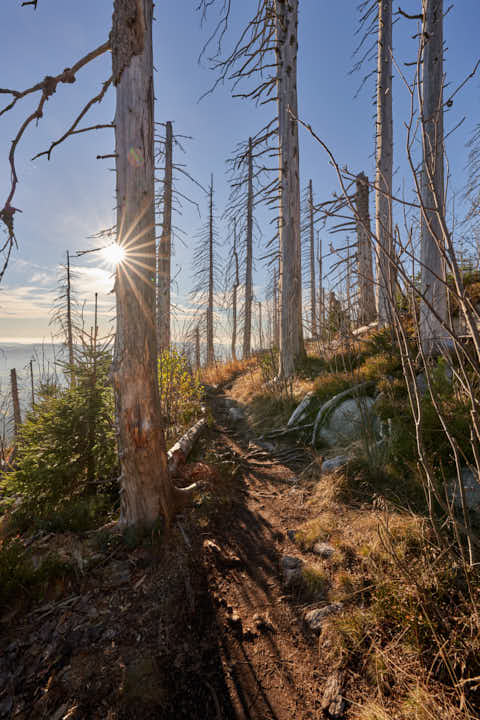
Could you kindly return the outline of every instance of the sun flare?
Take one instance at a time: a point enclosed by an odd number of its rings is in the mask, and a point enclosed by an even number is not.
[[[112,244],[105,247],[102,251],[105,261],[114,267],[121,263],[125,260],[126,253],[124,248],[116,243],[112,243]]]

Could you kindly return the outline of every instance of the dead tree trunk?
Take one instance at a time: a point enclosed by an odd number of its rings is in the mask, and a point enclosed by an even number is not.
[[[67,251],[67,282],[66,291],[67,313],[67,344],[69,364],[69,370],[70,380],[73,381],[74,356],[73,347],[73,334],[72,323],[71,300],[71,284],[70,261],[69,251]]]
[[[212,174],[209,197],[209,244],[208,248],[209,256],[209,268],[207,318],[207,366],[214,364],[214,343],[213,320],[214,283],[214,275],[213,264],[214,260],[213,251],[214,238],[213,217],[213,176]]]
[[[310,287],[311,319],[311,332],[312,338],[316,337],[318,333],[317,328],[317,316],[316,293],[315,262],[315,247],[314,224],[313,186],[311,179],[309,182],[309,229],[310,239],[309,248],[310,270]]]
[[[367,324],[374,321],[376,314],[372,262],[371,235],[369,208],[369,184],[367,176],[363,172],[357,175],[356,184],[356,214],[357,236],[357,266],[359,290],[359,316],[358,320],[360,324]]]
[[[170,348],[170,319],[171,257],[172,210],[173,174],[173,135],[172,122],[167,120],[166,127],[165,154],[165,165],[163,199],[163,217],[162,232],[158,249],[157,274],[157,341],[158,353]]]
[[[233,258],[235,266],[234,273],[235,271],[232,296],[232,335],[231,346],[232,360],[237,361],[236,350],[237,324],[237,295],[239,284],[239,264],[237,246],[237,229],[236,222],[235,220],[234,227]]]
[[[33,360],[30,360],[29,367],[30,365],[30,371],[31,391],[31,396],[32,408],[36,407],[35,406],[35,398],[34,383],[33,364]]]
[[[445,215],[444,190],[444,134],[443,109],[443,0],[423,0],[423,10],[424,20],[422,37],[424,42],[423,57],[423,101],[421,110],[423,147],[421,236],[422,296],[420,307],[420,337],[425,353],[430,354],[437,352],[447,334],[441,324],[447,322],[447,299],[445,262],[442,253],[444,243],[440,220]]]
[[[253,262],[253,168],[252,145],[252,138],[249,138],[248,161],[248,178],[247,201],[246,253],[245,301],[244,323],[243,344],[243,357],[248,358],[251,353],[251,332],[252,318],[253,284],[252,272]]]
[[[262,302],[260,301],[258,302],[259,322],[259,350],[262,350],[263,346],[263,337],[262,316]]]
[[[390,318],[389,304],[394,300],[395,275],[393,261],[392,186],[393,158],[393,124],[392,101],[392,0],[379,0],[378,9],[377,91],[377,134],[376,163],[376,234],[378,245],[376,256],[376,278],[377,312],[380,325],[385,325]]]
[[[14,434],[15,440],[18,436],[19,431],[21,424],[21,413],[16,370],[14,367],[10,372],[11,386],[11,392],[13,409],[14,429]]]
[[[297,80],[297,54],[298,0],[275,0],[276,22],[277,82],[279,133],[279,169],[280,191],[279,216],[280,272],[280,335],[279,374],[284,377],[290,377],[294,372],[298,359],[304,355],[301,304],[301,267],[299,166]]]
[[[175,512],[175,493],[169,477],[158,390],[155,312],[155,222],[154,199],[153,88],[152,24],[153,0],[115,0],[112,31],[111,35],[113,76],[117,92],[115,123],[117,181],[117,242],[126,249],[126,260],[117,266],[115,287],[117,327],[113,368],[117,431],[121,472],[121,524],[151,526],[162,513],[168,524]]]
[[[280,337],[280,329],[279,306],[279,295],[278,278],[278,274],[276,269],[274,269],[273,288],[273,343],[275,348],[279,349]]]
[[[323,253],[321,238],[318,232],[317,242],[318,248],[318,274],[319,278],[318,283],[318,319],[319,333],[321,334],[324,328],[325,322],[323,283],[323,258],[322,251]]]
[[[198,323],[195,329],[195,363],[197,371],[199,371],[201,367],[201,363],[200,340],[200,329]]]

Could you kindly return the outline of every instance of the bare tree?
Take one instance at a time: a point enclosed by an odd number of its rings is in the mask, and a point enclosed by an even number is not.
[[[438,346],[446,337],[444,326],[447,321],[446,267],[443,248],[445,244],[442,221],[445,217],[444,182],[444,153],[443,92],[444,81],[443,68],[443,0],[423,0],[422,54],[423,58],[423,93],[420,99],[422,126],[423,163],[422,167],[421,190],[422,197],[421,230],[422,299],[420,307],[420,335],[423,347],[427,355],[438,350]],[[434,307],[436,312],[432,314],[430,307]]]
[[[371,236],[369,206],[369,186],[368,179],[364,173],[359,173],[357,177],[356,204],[357,236],[357,265],[359,289],[359,308],[360,314],[359,319],[360,323],[368,323],[375,319],[376,314],[373,279]]]
[[[14,368],[10,370],[11,389],[11,393],[13,410],[14,428],[14,437],[17,438],[20,428],[22,420],[21,419],[21,415],[19,395],[17,378],[16,369]]]
[[[172,225],[173,161],[173,130],[171,121],[167,121],[166,126],[165,151],[165,169],[163,187],[163,216],[162,233],[158,246],[157,269],[157,348],[160,352],[170,347],[170,307],[171,273]]]

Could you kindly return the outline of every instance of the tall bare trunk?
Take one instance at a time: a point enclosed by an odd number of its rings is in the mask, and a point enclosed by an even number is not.
[[[244,322],[243,345],[243,357],[246,358],[250,356],[251,350],[251,328],[252,318],[253,284],[252,272],[253,260],[253,168],[252,145],[252,138],[249,138],[248,161],[248,179],[247,202],[247,221],[246,244],[246,267],[245,290],[245,305]]]
[[[263,336],[262,315],[262,302],[260,301],[258,302],[259,322],[259,350],[262,350],[263,346]]]
[[[314,224],[313,186],[311,179],[309,182],[309,241],[310,277],[310,293],[311,315],[311,334],[314,339],[317,335],[317,317],[316,294],[315,261],[315,247]]]
[[[423,0],[424,24],[422,37],[424,42],[423,61],[423,106],[422,110],[423,134],[422,204],[421,233],[422,293],[425,299],[420,303],[420,336],[426,354],[435,353],[447,334],[440,321],[447,321],[447,293],[445,284],[446,272],[442,249],[444,243],[440,219],[445,215],[444,190],[444,134],[443,111],[443,0]],[[438,318],[433,314],[431,307],[435,310]]]
[[[71,306],[71,284],[70,261],[69,251],[67,251],[67,283],[66,290],[67,312],[67,344],[69,363],[69,373],[71,381],[73,380],[73,370],[74,362],[73,341],[72,317]]]
[[[236,351],[237,323],[237,295],[239,284],[239,264],[237,246],[237,231],[236,220],[234,223],[234,234],[233,255],[235,266],[235,274],[233,286],[232,301],[232,328],[231,351],[233,360],[237,360]]]
[[[198,323],[195,329],[195,364],[197,371],[201,369],[201,363],[200,340],[200,329]]]
[[[369,184],[367,176],[363,172],[357,175],[356,182],[357,244],[357,265],[359,289],[359,323],[369,323],[374,320],[376,314],[373,277],[370,221],[369,206]]]
[[[11,386],[11,392],[13,409],[14,427],[14,437],[17,438],[21,424],[21,413],[16,370],[14,367],[10,372]]]
[[[279,291],[278,274],[276,269],[274,269],[273,288],[273,343],[275,348],[279,349],[280,337],[280,329],[279,306]]]
[[[299,165],[297,82],[297,54],[298,0],[275,0],[276,21],[277,81],[279,134],[279,161],[280,195],[279,218],[280,272],[280,339],[279,370],[280,376],[289,377],[294,373],[296,363],[304,354],[302,323],[301,282],[300,206]]]
[[[318,291],[318,306],[319,310],[318,315],[318,323],[320,332],[324,329],[325,321],[324,296],[323,287],[323,254],[322,243],[319,232],[318,234],[318,274],[319,278]]]
[[[379,0],[378,9],[377,91],[377,138],[376,161],[376,235],[378,242],[376,257],[376,301],[379,323],[384,326],[390,318],[389,304],[394,298],[395,275],[393,263],[389,258],[393,258],[392,189],[393,155],[392,73],[392,0]]]
[[[165,154],[165,166],[163,196],[163,218],[162,233],[159,244],[158,251],[157,274],[157,343],[158,351],[162,352],[170,347],[170,329],[171,325],[170,316],[171,303],[170,299],[171,277],[171,234],[172,230],[173,154],[173,135],[172,122],[167,120],[166,127]]]
[[[214,364],[214,343],[213,320],[214,283],[214,272],[213,268],[214,258],[213,248],[214,240],[213,213],[213,176],[212,174],[209,197],[209,274],[208,295],[207,318],[207,366]]]
[[[116,408],[117,431],[121,471],[121,524],[151,526],[162,513],[168,523],[174,513],[174,491],[169,479],[158,389],[155,315],[155,240],[153,110],[152,0],[115,0],[111,38],[113,74],[117,92],[115,123],[117,182],[117,242],[126,249],[126,261],[117,266],[115,289],[117,325],[113,371]]]
[[[29,363],[30,373],[31,391],[31,395],[32,409],[35,405],[35,398],[34,383],[33,364],[33,360],[31,359]]]

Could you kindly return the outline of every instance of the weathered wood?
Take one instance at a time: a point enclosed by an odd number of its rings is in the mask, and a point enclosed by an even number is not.
[[[11,393],[13,410],[14,428],[14,437],[17,438],[20,427],[22,422],[21,417],[21,413],[16,370],[14,367],[10,372],[11,388]]]
[[[185,461],[197,440],[207,425],[207,422],[205,418],[201,418],[197,423],[188,430],[170,449],[167,454],[169,471],[171,476],[174,476],[177,472],[179,468]]]
[[[309,206],[309,248],[310,270],[310,294],[311,316],[311,333],[312,339],[316,337],[318,332],[317,327],[317,315],[316,292],[315,263],[315,247],[314,224],[313,184],[311,179],[309,182],[309,196],[308,200]]]
[[[378,244],[376,255],[376,305],[380,325],[385,325],[389,320],[390,314],[389,307],[394,298],[395,271],[392,263],[393,255],[392,192],[393,156],[392,72],[392,0],[379,0],[378,5],[377,77],[377,119],[376,168],[376,236]]]
[[[32,409],[35,405],[35,396],[34,383],[33,364],[33,360],[31,359],[29,364],[30,372],[31,391],[31,395]]]
[[[201,369],[201,363],[200,340],[200,330],[198,324],[195,329],[195,364],[197,371]]]
[[[423,11],[424,17],[422,37],[424,42],[423,55],[422,139],[423,143],[423,162],[421,184],[422,211],[421,216],[421,251],[422,297],[420,305],[420,337],[425,354],[436,353],[448,335],[441,324],[447,321],[447,309],[446,270],[442,251],[444,244],[441,221],[445,214],[444,191],[444,133],[443,110],[443,0],[423,0]]]
[[[207,366],[213,365],[215,360],[214,353],[213,307],[214,297],[214,251],[213,247],[214,243],[213,210],[213,176],[212,174],[209,195],[209,217],[208,260],[209,264],[208,273],[209,273],[208,288],[207,321]]]
[[[251,336],[252,314],[253,292],[253,278],[252,274],[253,270],[253,167],[252,144],[252,138],[249,138],[248,157],[247,213],[246,240],[246,257],[245,294],[244,326],[243,339],[243,357],[248,358],[251,353]]]
[[[113,368],[113,380],[115,395],[117,433],[121,471],[121,524],[151,526],[162,513],[169,523],[175,511],[175,494],[169,476],[158,389],[155,314],[155,217],[154,204],[153,81],[152,30],[153,0],[115,0],[112,36],[112,62],[114,70],[117,100],[115,122],[117,185],[117,243],[126,250],[126,260],[117,266],[115,287],[117,324]]]
[[[157,343],[158,351],[162,352],[170,347],[170,335],[171,321],[170,317],[171,307],[170,291],[171,287],[171,252],[173,177],[173,130],[171,121],[167,121],[166,126],[165,153],[165,167],[163,189],[163,215],[162,232],[158,247],[157,270]]]
[[[237,327],[237,295],[240,282],[239,277],[239,263],[237,247],[237,228],[236,221],[235,219],[233,232],[234,232],[233,252],[234,264],[234,279],[232,297],[232,333],[231,346],[232,360],[237,360],[236,349]]]
[[[283,377],[290,377],[294,372],[296,363],[304,354],[302,323],[301,284],[300,205],[297,83],[297,58],[298,0],[275,0],[276,26],[277,82],[279,134],[279,180],[280,188],[279,221],[280,271],[279,285],[280,291],[280,335],[279,374]]]
[[[358,323],[366,324],[375,319],[376,315],[372,260],[371,235],[369,204],[369,182],[367,176],[362,172],[357,175],[356,182],[356,195],[355,199],[356,205],[357,247],[357,267],[359,291],[359,312]]]
[[[72,318],[71,305],[71,284],[70,261],[69,251],[67,251],[67,267],[66,265],[67,275],[66,297],[67,305],[67,344],[69,363],[69,369],[70,381],[73,382],[73,371],[74,361],[73,340]]]

